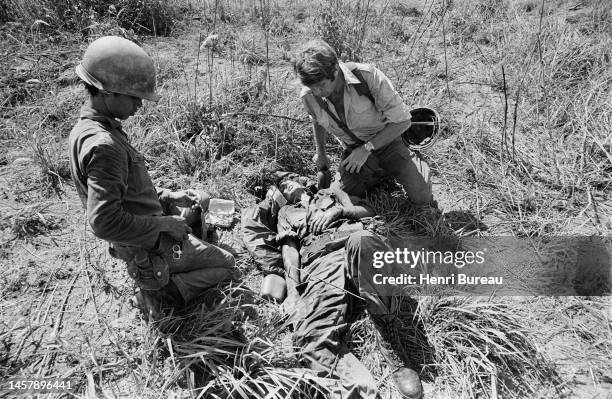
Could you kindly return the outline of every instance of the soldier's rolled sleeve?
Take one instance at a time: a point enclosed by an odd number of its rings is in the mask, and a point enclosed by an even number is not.
[[[372,72],[363,74],[371,93],[375,100],[376,108],[384,115],[388,122],[393,123],[405,122],[410,120],[411,116],[409,108],[405,105],[399,94],[394,88],[391,82],[382,71],[376,68],[372,68]]]
[[[127,154],[114,146],[105,144],[100,144],[93,149],[86,165],[88,193],[87,198],[87,207],[88,221],[95,235],[100,238],[109,241],[131,246],[136,246],[149,249],[154,247],[160,232],[157,216],[137,215],[126,211],[122,205],[122,199],[127,190],[128,168],[128,161]]]

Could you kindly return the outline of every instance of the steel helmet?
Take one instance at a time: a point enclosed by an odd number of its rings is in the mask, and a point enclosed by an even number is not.
[[[412,126],[401,135],[404,142],[411,150],[418,151],[425,150],[433,145],[440,131],[440,115],[433,109],[425,107],[421,107],[410,110]]]
[[[159,95],[155,93],[156,74],[153,60],[141,47],[129,40],[115,36],[106,36],[96,40],[89,45],[82,60],[76,68],[76,72],[80,79],[96,88],[110,92],[128,95],[153,101],[159,101]]]

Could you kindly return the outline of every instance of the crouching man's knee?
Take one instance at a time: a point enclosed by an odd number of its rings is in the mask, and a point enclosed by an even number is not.
[[[232,254],[228,252],[225,257],[225,261],[223,267],[224,267],[231,270],[235,269],[235,258]]]
[[[219,274],[220,278],[219,283],[233,281],[238,281],[241,277],[240,271],[236,268],[236,264],[235,259],[233,255],[228,253],[223,264],[219,268]]]
[[[433,195],[430,189],[424,189],[419,191],[413,191],[407,192],[409,198],[412,204],[417,207],[434,206],[435,202],[433,198]]]

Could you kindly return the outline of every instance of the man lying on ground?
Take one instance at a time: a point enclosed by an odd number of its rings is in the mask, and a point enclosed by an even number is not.
[[[373,377],[369,371],[348,349],[344,337],[347,331],[348,309],[356,302],[364,303],[378,331],[377,339],[379,348],[392,370],[392,379],[405,398],[422,398],[422,386],[417,373],[403,364],[402,344],[399,339],[404,323],[396,316],[399,298],[379,295],[370,286],[367,290],[360,282],[368,281],[368,275],[372,270],[373,252],[392,250],[379,236],[365,230],[360,219],[375,215],[367,203],[336,188],[319,191],[312,196],[301,184],[288,180],[280,184],[281,198],[273,192],[267,200],[243,213],[243,237],[247,246],[268,268],[263,284],[262,295],[282,301],[284,288],[277,286],[286,284],[287,297],[284,304],[286,310],[291,310],[295,345],[300,348],[301,361],[322,376],[333,376],[339,379],[339,385],[335,388],[333,397],[350,398],[377,398],[377,388]],[[276,244],[282,247],[282,253],[275,249],[269,231],[266,239],[266,224],[270,225],[275,219],[277,223]],[[285,282],[277,277],[284,272],[278,267],[280,258],[286,272]],[[283,206],[283,198],[289,204]]]
[[[143,156],[131,144],[119,121],[134,115],[141,106],[143,99],[157,101],[159,97],[155,92],[155,69],[152,60],[142,48],[127,39],[109,36],[98,39],[90,44],[76,70],[77,74],[85,84],[89,97],[81,109],[80,118],[69,137],[71,172],[79,195],[86,210],[89,223],[96,236],[109,242],[111,255],[126,261],[129,274],[141,289],[136,298],[146,319],[159,317],[162,304],[181,305],[193,300],[205,290],[231,277],[234,267],[234,258],[230,253],[195,237],[190,226],[200,226],[201,214],[208,206],[209,197],[205,192],[156,190],[151,181]]]

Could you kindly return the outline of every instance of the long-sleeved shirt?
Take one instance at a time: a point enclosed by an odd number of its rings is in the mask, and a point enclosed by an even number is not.
[[[339,62],[339,67],[345,78],[343,97],[344,108],[347,127],[360,139],[365,142],[369,141],[389,123],[396,123],[408,121],[412,118],[410,112],[389,80],[379,69],[371,65],[356,63],[354,64],[363,77],[375,101],[375,105],[366,95],[359,95],[354,86],[360,84],[359,79],[352,73],[347,64]],[[350,146],[356,144],[319,105],[309,87],[303,87],[300,96],[303,101],[312,121],[316,123],[335,136],[344,144]],[[330,111],[338,117],[338,113],[335,109],[333,103],[324,98]]]
[[[112,243],[149,249],[154,247],[160,232],[158,217],[162,215],[163,210],[159,195],[151,180],[146,167],[144,157],[129,142],[128,138],[121,128],[120,122],[102,114],[87,105],[81,109],[80,119],[71,132],[69,137],[71,170],[77,191],[87,212],[88,221],[95,235]]]

